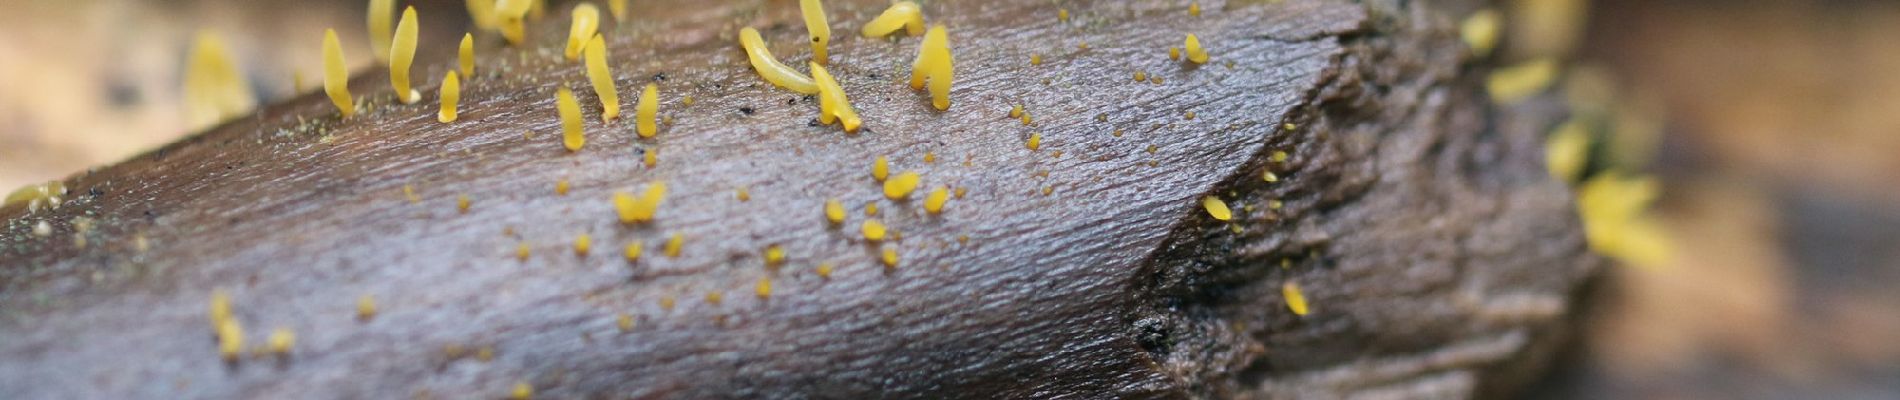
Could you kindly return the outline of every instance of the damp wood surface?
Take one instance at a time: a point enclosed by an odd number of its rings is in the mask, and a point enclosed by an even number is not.
[[[542,397],[791,398],[944,397],[1463,397],[1504,395],[1530,379],[1561,340],[1571,297],[1601,263],[1586,253],[1567,190],[1542,170],[1541,134],[1564,115],[1557,95],[1538,96],[1513,105],[1491,105],[1480,89],[1489,61],[1470,58],[1451,32],[1457,5],[1319,0],[1201,2],[1198,18],[1180,1],[1076,1],[1057,7],[1043,1],[925,2],[925,17],[948,28],[957,76],[946,112],[906,83],[920,37],[863,39],[856,29],[883,10],[884,1],[825,1],[833,28],[828,65],[864,122],[856,135],[817,124],[818,99],[769,85],[749,66],[735,36],[741,27],[758,27],[775,57],[802,66],[812,56],[796,5],[786,2],[632,2],[629,21],[601,23],[615,82],[624,94],[653,82],[660,87],[659,134],[639,139],[630,114],[604,123],[581,63],[562,59],[568,4],[554,6],[520,49],[480,36],[476,74],[463,78],[457,121],[437,122],[437,78],[457,66],[453,57],[419,58],[414,72],[423,101],[400,105],[380,69],[355,71],[360,113],[343,120],[321,92],[311,92],[130,160],[73,175],[62,207],[30,213],[18,205],[0,209],[0,391],[24,398],[498,398],[525,382]],[[222,360],[205,309],[219,289],[255,344],[279,326],[296,333],[291,354]],[[651,222],[622,224],[611,197],[664,181],[668,192]],[[577,152],[564,149],[553,94],[565,85],[582,106],[588,143]],[[890,200],[870,172],[878,156],[922,179],[908,200]],[[1166,57],[1191,32],[1211,57],[1198,65]],[[1285,282],[1298,282],[1311,312],[1294,316],[1281,294]],[[940,186],[958,191],[936,214],[924,210],[925,193]],[[1223,199],[1233,218],[1218,222],[1202,208],[1207,195]],[[883,241],[867,241],[858,228],[873,217],[891,232]],[[843,224],[827,221],[829,198],[847,208]],[[637,240],[647,250],[631,262],[621,251]],[[375,298],[374,315],[358,315],[358,298]],[[1008,114],[1018,104],[1034,119],[1029,125]],[[459,37],[424,37],[452,48]]]

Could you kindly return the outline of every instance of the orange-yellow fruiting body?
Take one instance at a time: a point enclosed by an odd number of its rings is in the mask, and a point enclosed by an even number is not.
[[[1589,135],[1588,128],[1580,121],[1573,118],[1560,125],[1546,138],[1545,145],[1547,170],[1552,177],[1560,182],[1571,183],[1577,182],[1588,158]]]
[[[468,76],[472,78],[475,65],[474,52],[474,45],[472,33],[466,33],[459,45],[458,53],[459,67],[459,71],[462,76]]]
[[[933,214],[937,214],[941,212],[949,197],[948,191],[945,187],[939,186],[931,191],[927,196],[925,202],[925,208],[928,213]]]
[[[279,355],[285,355],[289,353],[294,344],[295,338],[294,333],[285,328],[278,328],[268,337],[267,344],[267,348],[269,352]]]
[[[707,303],[714,305],[718,305],[722,303],[723,299],[723,293],[719,291],[716,290],[708,292],[705,296],[705,299]]]
[[[1274,172],[1270,171],[1265,171],[1262,177],[1263,181],[1268,182],[1276,182],[1280,179]]]
[[[861,232],[864,238],[871,241],[879,241],[884,239],[887,233],[885,226],[878,219],[866,219],[861,226]]]
[[[649,184],[645,192],[639,198],[625,192],[614,193],[613,201],[621,223],[634,223],[651,221],[658,208],[663,203],[667,189],[665,182],[654,182]]]
[[[932,98],[932,105],[939,110],[947,110],[949,106],[948,96],[953,78],[953,62],[945,29],[941,24],[934,26],[927,32],[919,50],[919,54],[914,63],[911,84],[914,89],[925,89],[926,78],[929,82],[929,92]]]
[[[775,267],[783,262],[785,258],[785,252],[782,247],[782,246],[774,244],[767,247],[763,253],[763,258],[767,266]]]
[[[622,333],[631,331],[634,327],[634,320],[631,315],[623,313],[617,315],[617,326]]]
[[[815,268],[814,272],[822,278],[829,278],[833,270],[833,266],[828,262],[824,262],[826,263],[821,263]]]
[[[821,122],[827,124],[834,120],[842,121],[843,129],[850,134],[856,132],[861,124],[861,120],[851,105],[841,86],[836,82],[834,78],[823,66],[816,62],[810,64],[813,78],[820,88],[821,116]]]
[[[228,361],[235,361],[242,351],[244,340],[242,327],[237,320],[228,318],[219,324],[216,334],[218,341],[218,347],[221,357]]]
[[[883,193],[886,197],[892,200],[901,200],[906,198],[920,185],[920,177],[916,172],[908,171],[904,171],[884,181]]]
[[[627,0],[608,0],[608,5],[609,11],[617,23],[622,23],[626,21],[627,11]]]
[[[510,394],[510,399],[515,400],[530,400],[533,396],[533,388],[528,382],[517,382],[514,386]]]
[[[563,86],[557,90],[557,110],[561,118],[563,129],[563,145],[570,151],[577,151],[585,145],[586,141],[583,130],[581,112],[577,101],[570,90]]]
[[[1201,15],[1201,9],[1198,1],[1194,2],[1191,2],[1187,12],[1192,16],[1196,16],[1197,17]]]
[[[346,118],[354,114],[354,102],[348,90],[348,72],[337,35],[333,29],[326,29],[324,43],[324,61],[325,65],[324,80],[324,86],[325,92],[339,110],[342,116]]]
[[[454,122],[457,118],[457,104],[459,101],[459,94],[460,85],[458,76],[455,71],[450,71],[445,76],[440,89],[440,110],[438,114],[438,121],[444,123]]]
[[[657,134],[657,113],[659,105],[659,97],[657,83],[648,83],[643,91],[636,107],[636,131],[641,138],[651,138]]]
[[[830,37],[830,31],[825,13],[820,0],[801,0],[801,11],[808,31],[813,52],[813,62],[820,64],[828,63],[828,56],[827,47]]]
[[[626,245],[623,250],[623,256],[627,261],[632,262],[637,261],[643,253],[643,242],[639,241],[633,241]]]
[[[1223,221],[1229,221],[1232,217],[1232,212],[1224,201],[1217,197],[1213,196],[1205,196],[1202,200],[1202,204],[1207,213],[1216,220]]]
[[[1502,19],[1500,13],[1491,9],[1482,9],[1467,17],[1460,23],[1460,33],[1463,40],[1471,50],[1473,55],[1481,57],[1489,55],[1497,42],[1499,32],[1502,26]]]
[[[1069,18],[1069,12],[1066,8],[1058,9],[1058,21],[1066,22]]]
[[[591,3],[584,2],[577,5],[572,9],[570,30],[564,53],[565,58],[570,61],[577,60],[584,46],[587,46],[589,41],[595,37],[599,24],[599,9]]]
[[[1196,64],[1202,64],[1206,63],[1208,59],[1208,55],[1195,34],[1189,34],[1186,36],[1184,48],[1186,52],[1188,60]]]
[[[1494,70],[1487,78],[1486,87],[1494,101],[1501,103],[1514,103],[1548,88],[1560,72],[1558,63],[1550,57],[1541,57]]]
[[[878,210],[877,205],[875,201],[866,202],[865,211],[866,216],[875,216],[878,214]]]
[[[229,297],[223,289],[214,289],[210,302],[209,309],[209,313],[211,325],[214,330],[221,328],[222,324],[231,317],[231,310]]]
[[[900,1],[893,4],[878,16],[866,23],[862,31],[864,37],[879,37],[891,34],[900,29],[905,29],[908,35],[914,36],[923,34],[925,29],[925,22],[920,8],[914,1]]]
[[[772,285],[769,278],[761,277],[755,286],[755,294],[760,298],[769,298],[772,291]]]
[[[741,28],[740,39],[742,46],[747,53],[750,64],[765,80],[777,86],[803,94],[815,94],[819,93],[816,83],[809,77],[776,60],[765,46],[764,42],[757,30],[751,27]]]
[[[469,197],[466,195],[459,195],[458,198],[458,211],[465,214],[471,205]]]
[[[185,74],[185,105],[190,123],[195,127],[208,125],[243,114],[255,106],[255,99],[250,90],[250,86],[220,37],[209,31],[200,31],[197,36]]]
[[[1009,115],[1012,118],[1021,118],[1024,114],[1024,110],[1022,104],[1013,105]]]
[[[1038,133],[1032,133],[1029,139],[1025,142],[1025,147],[1030,150],[1035,151],[1039,150],[1041,142],[1041,135]]]
[[[394,0],[370,0],[367,13],[368,32],[371,43],[371,51],[376,61],[380,64],[388,64],[391,45],[392,16],[395,11],[394,6]]]
[[[376,303],[373,296],[367,294],[360,297],[357,306],[357,317],[362,320],[367,320],[373,317],[377,311]]]
[[[586,67],[587,75],[600,101],[603,108],[602,116],[604,121],[618,118],[620,111],[620,101],[617,90],[606,60],[607,56],[603,38],[598,34],[589,39],[585,39]]]
[[[881,260],[887,268],[897,268],[899,261],[899,254],[895,246],[888,246],[882,249]]]
[[[390,71],[392,85],[399,100],[405,104],[410,104],[420,100],[420,93],[411,88],[409,69],[413,63],[418,36],[417,18],[413,6],[405,8],[399,23],[396,27],[395,35],[390,43],[389,54]]]
[[[555,186],[555,192],[559,195],[566,195],[570,187],[570,183],[567,179],[563,178],[563,179],[558,180]]]
[[[825,204],[824,212],[828,221],[833,224],[839,224],[843,222],[846,216],[845,210],[841,203],[836,199],[828,199]]]
[[[578,236],[573,245],[576,254],[584,256],[588,253],[591,247],[591,236],[584,233],[579,235]]]
[[[517,245],[515,254],[517,259],[525,262],[531,254],[531,246],[527,243],[524,242]]]
[[[1294,314],[1302,316],[1309,314],[1308,303],[1299,285],[1296,282],[1288,281],[1283,283],[1282,290],[1287,306]]]
[[[649,148],[645,150],[643,157],[643,165],[650,168],[655,166],[657,163],[657,148]]]
[[[494,7],[496,21],[504,37],[512,44],[522,44],[525,39],[525,24],[524,19],[534,4],[534,0],[497,0]]]
[[[881,182],[885,180],[888,175],[889,167],[888,158],[885,156],[878,156],[874,161],[871,174],[873,178]]]
[[[496,12],[495,8],[496,2],[491,0],[465,0],[465,6],[469,13],[472,21],[478,29],[486,31],[493,31],[498,27]]]
[[[749,201],[750,197],[748,189],[744,187],[740,187],[736,189],[735,198],[742,202]]]
[[[683,234],[679,233],[674,233],[669,239],[664,248],[665,255],[669,258],[676,258],[680,255],[685,238]]]

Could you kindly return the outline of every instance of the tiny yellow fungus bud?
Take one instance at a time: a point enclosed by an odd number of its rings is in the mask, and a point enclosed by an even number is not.
[[[657,149],[650,148],[645,151],[643,158],[643,165],[650,168],[657,164]]]
[[[861,226],[861,231],[865,239],[872,241],[880,241],[885,238],[887,231],[883,224],[878,219],[866,219]]]
[[[627,261],[632,262],[637,261],[643,253],[643,242],[639,241],[634,241],[629,243],[624,247],[623,254],[624,257]]]
[[[591,247],[591,236],[584,233],[579,235],[574,242],[573,247],[577,255],[586,256]]]
[[[940,186],[931,191],[926,197],[925,208],[928,213],[937,214],[941,212],[943,207],[949,198],[948,190],[944,187]]]
[[[761,277],[755,286],[755,294],[762,299],[770,297],[772,290],[772,285],[769,278]]]
[[[586,67],[588,77],[603,107],[602,117],[604,121],[618,118],[620,111],[620,101],[614,81],[606,60],[607,55],[603,37],[596,35],[589,39],[585,39]]]
[[[1078,47],[1079,50],[1088,50],[1089,48],[1089,44],[1085,41],[1079,43],[1077,47]]]
[[[1013,105],[1009,115],[1012,118],[1021,118],[1024,114],[1024,110],[1022,104]]]
[[[1168,53],[1168,57],[1172,60],[1179,60],[1181,55],[1179,47],[1170,47]]]
[[[231,318],[230,300],[226,292],[221,289],[214,289],[210,302],[209,311],[211,325],[214,330],[221,328],[223,322]]]
[[[825,204],[824,212],[828,221],[833,224],[841,224],[844,220],[846,216],[846,212],[841,202],[835,199],[828,199]]]
[[[1041,143],[1041,135],[1038,133],[1032,133],[1028,140],[1026,140],[1025,147],[1030,150],[1035,151],[1039,150]]]
[[[735,195],[736,199],[742,202],[749,201],[750,197],[749,192],[746,187],[743,186],[736,189],[736,193]]]
[[[1202,199],[1202,204],[1209,215],[1215,219],[1221,221],[1229,221],[1232,217],[1232,213],[1225,202],[1214,196],[1207,196]]]
[[[1198,1],[1194,2],[1191,2],[1188,11],[1189,15],[1197,17],[1201,15],[1201,9]]]
[[[1497,69],[1487,78],[1487,89],[1494,101],[1501,103],[1513,103],[1545,90],[1554,80],[1559,72],[1559,65],[1551,58],[1540,58],[1514,65]]]
[[[359,320],[368,320],[374,317],[377,312],[377,308],[376,303],[372,295],[365,294],[360,297],[357,303],[357,316]]]
[[[954,190],[954,198],[958,199],[962,199],[965,195],[968,190],[964,187],[959,187]]]
[[[405,104],[410,104],[421,100],[420,93],[411,88],[409,70],[414,60],[418,37],[417,17],[414,9],[412,5],[405,9],[398,24],[389,49],[389,62],[392,86],[399,100]]]
[[[1023,125],[1027,126],[1032,124],[1032,118],[1030,113],[1024,112],[1019,118]]]
[[[1164,82],[1164,78],[1159,74],[1155,74],[1150,76],[1150,82],[1154,84],[1160,84]]]
[[[888,160],[886,156],[877,156],[874,160],[872,171],[873,178],[879,181],[883,181],[887,178],[889,169]]]
[[[614,194],[613,201],[618,215],[622,223],[631,223],[651,221],[659,206],[663,203],[666,191],[666,186],[664,182],[653,182],[639,198],[625,192],[618,192]]]
[[[1289,157],[1288,152],[1276,150],[1270,154],[1270,161],[1277,163],[1283,163],[1287,161]]]
[[[474,53],[474,45],[472,33],[466,33],[459,45],[458,55],[459,65],[459,72],[463,76],[473,77],[475,64]]]
[[[1069,12],[1066,8],[1062,8],[1058,10],[1058,21],[1067,21],[1069,18]]]
[[[813,62],[820,64],[828,63],[828,56],[827,47],[830,37],[830,30],[826,16],[820,0],[801,0],[801,10],[810,38],[813,54]]]
[[[662,296],[659,302],[660,307],[665,310],[671,310],[675,307],[676,303],[676,299],[671,295]]]
[[[1138,70],[1133,73],[1134,81],[1139,82],[1145,81],[1147,77],[1145,71]]]
[[[1271,171],[1265,171],[1262,177],[1264,182],[1275,182],[1279,181],[1279,177],[1275,173]]]
[[[522,242],[517,245],[515,254],[517,259],[523,261],[527,260],[531,253],[531,248],[529,244],[525,242]]]
[[[599,11],[597,6],[587,2],[583,2],[572,8],[571,15],[571,22],[568,39],[565,48],[564,57],[569,61],[577,60],[584,46],[587,46],[589,41],[596,37],[596,32],[599,25]]]
[[[920,47],[918,56],[913,64],[911,83],[913,89],[924,90],[927,78],[933,106],[939,110],[946,110],[949,106],[948,96],[953,78],[953,59],[949,49],[947,33],[940,23],[932,27],[926,35]]]
[[[904,171],[888,179],[884,183],[883,193],[886,197],[892,200],[901,200],[907,198],[918,186],[920,182],[920,177],[917,173],[910,171]]]
[[[1042,61],[1040,54],[1032,54],[1030,62],[1031,62],[1031,65],[1040,65]]]
[[[763,258],[767,266],[772,267],[776,267],[784,261],[785,253],[781,245],[774,244],[767,247],[763,253]]]
[[[723,293],[719,291],[716,290],[708,292],[705,296],[705,301],[710,304],[714,305],[718,305],[722,303],[723,299]]]
[[[342,116],[346,118],[354,114],[354,102],[348,90],[348,73],[347,68],[338,38],[333,29],[326,29],[324,43],[324,61],[325,65],[324,80],[324,86],[325,92],[339,110]]]
[[[622,333],[629,332],[634,328],[634,320],[631,315],[624,313],[620,313],[617,317],[617,326]]]
[[[236,320],[227,318],[219,324],[216,334],[218,341],[218,347],[221,357],[227,361],[235,361],[240,354],[242,350],[244,342],[243,331],[240,323]]]
[[[494,349],[489,346],[485,346],[478,349],[475,356],[477,360],[485,363],[492,360],[494,356]]]
[[[780,62],[774,58],[766,47],[757,30],[751,27],[741,28],[740,39],[742,46],[747,53],[750,64],[765,80],[777,86],[803,94],[816,94],[820,92],[816,83],[811,78]]]
[[[626,21],[627,13],[627,0],[608,0],[608,8],[610,13],[617,23],[621,23]]]
[[[1193,111],[1187,111],[1184,116],[1185,119],[1190,120],[1194,119],[1196,115]]]
[[[570,184],[568,179],[563,178],[557,181],[555,187],[555,191],[557,195],[565,195],[569,190]]]
[[[1158,149],[1158,145],[1151,144],[1147,149],[1147,152],[1151,154],[1157,153]]]
[[[446,75],[440,89],[440,110],[438,114],[438,121],[444,123],[449,123],[457,120],[457,106],[458,108],[460,85],[458,76],[455,71],[450,71]]]
[[[683,234],[679,233],[674,233],[667,242],[664,248],[664,254],[669,258],[677,258],[680,254],[685,238]]]
[[[933,152],[927,151],[924,155],[923,159],[925,163],[934,163],[936,157]]]
[[[867,23],[862,30],[863,37],[881,37],[895,32],[899,29],[905,29],[908,35],[914,36],[923,34],[925,29],[925,22],[920,8],[914,1],[900,1],[893,4],[879,15]]]
[[[1283,207],[1283,201],[1276,199],[1268,200],[1267,204],[1270,209],[1277,210]]]
[[[811,62],[812,75],[820,89],[821,113],[821,123],[829,124],[834,119],[842,122],[844,130],[849,133],[856,132],[861,124],[861,120],[850,103],[842,88],[825,68],[817,62]]]
[[[636,107],[636,129],[639,136],[643,138],[651,138],[657,134],[657,123],[656,118],[659,105],[659,97],[657,83],[648,83],[645,88]]]
[[[380,64],[388,64],[391,45],[392,16],[395,11],[394,6],[394,0],[370,0],[367,13],[369,37],[371,41],[371,50],[375,60]]]
[[[580,150],[585,144],[586,140],[583,132],[581,111],[577,101],[571,91],[564,85],[558,89],[556,98],[557,110],[561,119],[563,130],[563,146],[571,152]]]
[[[694,97],[690,95],[682,96],[681,103],[683,106],[689,106],[694,105],[695,101]]]
[[[1462,21],[1460,25],[1461,38],[1471,50],[1473,54],[1481,57],[1488,55],[1495,46],[1502,23],[1501,16],[1497,11],[1490,9],[1484,9],[1473,13]]]
[[[272,332],[267,341],[268,351],[278,355],[287,355],[294,345],[295,340],[295,336],[293,332],[286,328],[278,328]]]
[[[462,213],[466,213],[471,205],[471,201],[467,195],[458,195],[457,206],[458,212]]]
[[[510,395],[510,399],[515,400],[528,400],[533,398],[533,388],[528,382],[519,382],[514,385]]]
[[[815,269],[815,273],[822,278],[829,278],[834,268],[830,263],[826,262],[824,263],[820,263]]]
[[[1052,194],[1054,190],[1054,185],[1044,187],[1041,191],[1042,196],[1048,196]]]
[[[1560,182],[1573,183],[1577,181],[1588,159],[1589,132],[1581,121],[1573,119],[1557,127],[1554,132],[1547,137],[1545,145],[1547,170],[1552,177]]]
[[[250,91],[250,86],[221,38],[210,31],[201,31],[197,35],[185,73],[184,98],[188,118],[195,129],[243,114],[255,105],[255,98]]]
[[[875,216],[878,214],[878,210],[877,205],[875,201],[871,201],[866,203],[865,212],[866,216]]]
[[[1301,290],[1300,286],[1296,282],[1288,281],[1282,284],[1283,296],[1289,309],[1295,314],[1301,316],[1307,315],[1309,311],[1307,301]]]
[[[899,253],[895,246],[888,246],[882,249],[881,260],[887,268],[897,268],[899,261]]]
[[[1200,42],[1195,34],[1188,34],[1186,37],[1184,47],[1188,60],[1196,64],[1205,64],[1208,60],[1208,55],[1202,47]]]

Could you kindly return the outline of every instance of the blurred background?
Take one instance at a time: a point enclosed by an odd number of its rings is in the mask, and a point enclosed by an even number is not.
[[[1601,127],[1617,138],[1618,156],[1643,160],[1629,164],[1662,183],[1652,216],[1673,244],[1667,258],[1615,267],[1590,289],[1577,344],[1530,398],[1754,399],[1813,398],[1900,399],[1900,289],[1900,225],[1900,17],[1900,2],[1884,0],[1504,0],[1496,7],[1504,17],[1499,59],[1506,64],[1536,58],[1566,59],[1561,87],[1611,110]],[[0,189],[57,179],[149,150],[211,125],[189,108],[184,87],[191,53],[202,31],[216,33],[261,104],[314,90],[320,83],[322,31],[335,26],[356,69],[370,66],[364,1],[246,0],[7,0],[0,16]],[[397,1],[418,6],[424,43],[449,43],[472,28],[460,0]]]

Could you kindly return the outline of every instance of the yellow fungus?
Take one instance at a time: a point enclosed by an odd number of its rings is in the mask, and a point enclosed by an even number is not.
[[[954,190],[954,198],[958,199],[962,199],[965,195],[967,191],[965,187],[959,187]]]
[[[1089,48],[1089,44],[1085,41],[1078,43],[1078,46],[1077,46],[1079,50],[1088,50]]]
[[[856,132],[861,124],[861,120],[850,103],[842,88],[825,68],[817,62],[812,62],[810,66],[813,78],[820,88],[821,115],[820,122],[828,125],[834,120],[841,121],[843,129],[847,132]]]
[[[354,114],[354,102],[348,90],[348,71],[337,35],[333,29],[326,29],[324,43],[324,61],[325,65],[324,80],[324,86],[325,92],[339,110],[342,116],[346,118]]]
[[[636,129],[639,136],[643,138],[651,138],[657,134],[657,124],[656,117],[659,104],[659,97],[657,84],[649,82],[644,89],[636,107]]]
[[[828,64],[828,55],[827,48],[830,37],[830,31],[826,15],[820,0],[800,0],[800,8],[808,31],[813,52],[813,63]]]
[[[565,49],[564,56],[569,62],[577,60],[584,46],[588,46],[589,41],[595,38],[599,23],[599,11],[597,6],[587,2],[583,2],[573,7],[571,14],[571,24]]]
[[[1501,103],[1513,103],[1540,92],[1549,87],[1559,72],[1559,66],[1555,60],[1548,58],[1540,58],[1514,65],[1497,69],[1488,76],[1486,87],[1494,101]]]
[[[742,202],[749,201],[750,197],[749,192],[746,187],[743,186],[736,189],[735,195],[736,199]]]
[[[227,318],[219,324],[216,334],[218,341],[218,347],[221,357],[228,361],[235,361],[238,355],[240,355],[244,342],[243,331],[241,325],[237,320]]]
[[[209,313],[211,325],[214,330],[220,328],[223,322],[231,318],[231,310],[229,297],[225,291],[221,289],[214,289],[211,298],[209,308]]]
[[[369,37],[371,41],[371,51],[376,61],[380,64],[388,64],[390,56],[392,19],[395,4],[394,0],[370,0],[367,13],[367,20]]]
[[[1190,120],[1194,119],[1196,115],[1193,111],[1187,111],[1184,116],[1185,119]]]
[[[459,195],[457,201],[457,206],[458,212],[466,213],[469,208],[471,204],[469,197],[466,195]]]
[[[497,19],[495,7],[495,1],[489,0],[465,0],[465,7],[468,11],[472,22],[480,29],[486,31],[494,31],[497,27]]]
[[[1032,133],[1028,140],[1026,140],[1025,147],[1030,150],[1035,151],[1039,150],[1041,143],[1041,135],[1038,133]]]
[[[1139,82],[1145,81],[1147,77],[1145,71],[1138,70],[1133,73],[1134,81]]]
[[[287,355],[293,347],[295,341],[295,337],[293,332],[286,328],[279,328],[274,330],[267,340],[267,348],[269,352],[279,355]]]
[[[884,183],[883,192],[886,197],[892,200],[901,200],[906,198],[917,188],[920,183],[920,177],[917,173],[910,171],[904,171],[888,179]]]
[[[953,61],[948,45],[947,33],[940,24],[932,27],[921,44],[918,56],[913,64],[911,83],[912,88],[921,90],[925,89],[926,78],[929,82],[929,91],[932,98],[932,105],[939,110],[946,110],[949,106],[948,94],[953,77]]]
[[[1268,200],[1267,204],[1270,209],[1278,210],[1284,206],[1283,201],[1276,199]]]
[[[887,234],[887,230],[883,224],[877,219],[867,219],[862,223],[861,230],[863,236],[866,240],[875,241],[883,240]]]
[[[630,332],[634,327],[634,320],[632,316],[621,312],[617,317],[617,326],[621,332]]]
[[[627,0],[608,0],[608,5],[609,11],[617,23],[626,21],[627,13]]]
[[[643,242],[639,241],[632,241],[625,246],[623,252],[623,256],[627,261],[632,262],[637,261],[643,253]]]
[[[563,146],[570,151],[577,151],[585,145],[586,141],[583,130],[581,112],[577,101],[570,90],[563,86],[558,89],[556,98],[557,110],[561,119],[563,130]]]
[[[680,233],[674,233],[669,239],[664,248],[664,254],[669,258],[676,258],[680,255],[685,239],[684,235]]]
[[[763,258],[767,266],[772,267],[776,267],[784,261],[785,256],[785,252],[781,245],[774,244],[767,247],[763,252]]]
[[[221,38],[210,31],[200,31],[192,49],[189,63],[186,67],[184,89],[185,106],[190,123],[194,126],[205,126],[243,114],[255,106],[255,98],[250,91],[250,86]]]
[[[527,260],[531,254],[531,248],[528,243],[522,242],[517,245],[515,254],[517,259],[523,261]]]
[[[1289,157],[1288,152],[1276,150],[1270,154],[1270,161],[1277,163],[1283,163],[1287,161]]]
[[[644,193],[637,198],[625,192],[616,192],[613,197],[613,202],[621,222],[626,223],[644,222],[651,221],[659,206],[663,203],[667,188],[664,182],[654,182],[649,185]]]
[[[651,168],[657,164],[657,149],[650,148],[645,151],[643,158],[643,164],[647,167]]]
[[[357,316],[359,320],[368,320],[374,317],[377,312],[377,308],[376,303],[372,295],[365,294],[360,297],[357,303]]]
[[[459,71],[462,76],[467,76],[472,78],[475,65],[474,52],[474,41],[471,33],[466,33],[459,45],[458,53],[459,67]]]
[[[1214,196],[1207,196],[1202,199],[1202,204],[1207,213],[1215,219],[1221,221],[1229,221],[1232,217],[1232,213],[1225,202]]]
[[[1066,22],[1069,18],[1070,15],[1068,10],[1066,8],[1062,8],[1058,10],[1058,21]]]
[[[522,44],[525,39],[525,28],[524,19],[532,8],[535,2],[531,0],[496,0],[494,8],[495,20],[505,38],[512,44]]]
[[[1012,118],[1021,118],[1024,114],[1024,110],[1022,104],[1013,105],[1009,115]]]
[[[927,196],[925,202],[925,208],[928,213],[935,214],[940,213],[943,207],[947,201],[949,196],[948,191],[945,187],[939,186],[931,191]]]
[[[828,199],[825,204],[824,211],[826,217],[829,222],[833,224],[839,224],[844,221],[846,212],[841,203],[835,199]]]
[[[777,86],[803,94],[819,94],[819,89],[817,85],[811,78],[780,62],[772,56],[756,29],[749,27],[740,29],[740,41],[747,54],[750,64],[765,80]]]
[[[1164,78],[1158,74],[1150,75],[1150,82],[1154,84],[1160,84],[1164,82]]]
[[[1208,60],[1208,55],[1202,47],[1200,42],[1197,36],[1189,33],[1186,37],[1184,47],[1188,60],[1196,64],[1205,64]]]
[[[889,169],[888,160],[886,156],[879,156],[874,159],[874,162],[872,168],[872,177],[879,181],[883,181],[887,178]]]
[[[877,205],[875,201],[866,202],[865,213],[868,216],[875,216],[878,214],[878,210]]]
[[[710,304],[715,305],[721,304],[723,300],[723,293],[719,291],[715,290],[708,292],[705,296],[705,301]]]
[[[1282,292],[1288,308],[1295,314],[1301,316],[1307,315],[1309,311],[1307,301],[1301,290],[1300,286],[1295,282],[1289,281],[1282,284]]]
[[[1645,211],[1657,195],[1658,187],[1655,178],[1610,172],[1594,176],[1577,187],[1577,205],[1580,218],[1585,228],[1586,240],[1592,250],[1639,267],[1654,267],[1668,262],[1673,247],[1665,229]]]
[[[1554,179],[1567,183],[1575,183],[1580,174],[1588,158],[1589,132],[1582,122],[1573,118],[1557,127],[1546,139],[1545,145],[1547,170]]]
[[[820,263],[815,269],[815,273],[822,278],[829,278],[834,268],[830,263],[826,262],[827,263]]]
[[[620,111],[620,101],[614,81],[606,60],[606,50],[603,37],[596,35],[589,39],[585,39],[586,67],[587,75],[601,103],[603,110],[602,114],[603,122],[618,118]]]
[[[899,261],[899,254],[895,246],[888,246],[882,249],[881,260],[887,268],[897,268]]]
[[[420,93],[411,88],[409,70],[413,62],[417,45],[418,30],[415,9],[411,6],[405,9],[397,26],[389,50],[389,62],[392,86],[399,100],[406,105],[420,100]]]
[[[676,301],[674,297],[670,295],[664,295],[659,300],[659,304],[663,310],[671,310],[676,306]]]
[[[769,278],[761,277],[755,286],[755,294],[762,299],[770,297],[772,290],[772,285]]]
[[[927,151],[924,155],[923,160],[926,163],[933,163],[936,159],[934,152]]]
[[[514,386],[510,394],[510,399],[515,400],[530,400],[533,396],[533,388],[528,382],[517,382]]]
[[[925,29],[925,22],[920,8],[917,3],[910,1],[898,1],[884,11],[865,25],[862,30],[863,37],[879,37],[891,34],[899,29],[905,29],[908,35],[914,36],[923,34]]]
[[[555,187],[555,191],[557,195],[566,195],[570,187],[569,179],[564,178],[557,181]]]
[[[1484,9],[1473,13],[1462,21],[1460,25],[1461,38],[1471,50],[1473,54],[1481,57],[1488,55],[1495,46],[1502,23],[1500,14],[1496,11],[1491,9]]]
[[[1024,112],[1019,118],[1023,125],[1027,126],[1032,124],[1032,118],[1030,113]]]
[[[485,363],[492,360],[494,355],[494,349],[490,346],[485,346],[478,349],[475,356],[477,360]]]
[[[1188,11],[1189,15],[1197,17],[1201,15],[1201,9],[1198,1],[1194,2],[1191,2]]]
[[[579,235],[578,235],[573,245],[573,247],[577,255],[586,256],[591,247],[591,236],[584,233]]]
[[[444,78],[443,82],[440,89],[440,110],[438,114],[438,121],[444,123],[454,122],[457,118],[457,103],[459,102],[460,86],[458,75],[455,71],[449,71]]]
[[[685,106],[689,106],[694,105],[695,101],[694,97],[690,95],[687,95],[682,97],[681,101],[681,105]]]
[[[1262,177],[1263,181],[1271,183],[1272,182],[1276,182],[1280,179],[1274,172],[1270,171],[1264,171]]]

